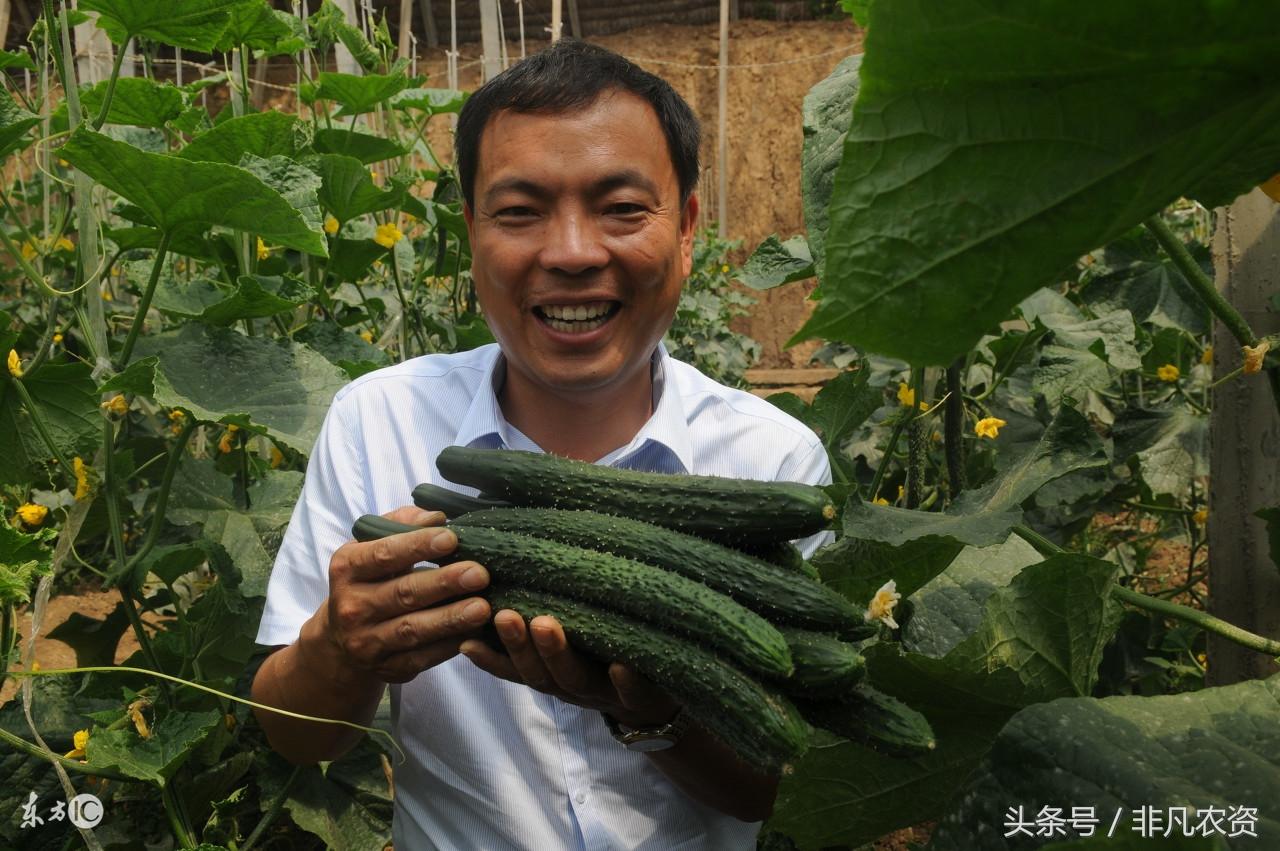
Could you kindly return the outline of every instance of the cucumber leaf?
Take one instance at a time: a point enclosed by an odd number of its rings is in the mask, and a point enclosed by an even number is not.
[[[320,256],[327,254],[324,233],[317,227],[313,229],[287,200],[245,169],[220,163],[195,162],[177,157],[147,153],[82,127],[59,149],[61,155],[82,171],[140,208],[161,230],[170,231],[187,224],[216,225],[256,233],[269,241]]]
[[[79,11],[98,13],[98,24],[116,45],[124,45],[132,38],[140,36],[149,40],[205,53],[213,51],[228,23],[230,11],[247,0],[80,0]]]
[[[1146,806],[1167,817],[1159,824],[1157,836],[1169,822],[1167,811],[1182,807],[1193,831],[1210,808],[1216,808],[1220,830],[1208,829],[1209,837],[1236,835],[1229,847],[1273,847],[1280,843],[1280,816],[1265,803],[1280,799],[1280,726],[1275,723],[1280,694],[1280,675],[1267,679],[1176,695],[1148,697],[1075,698],[1028,707],[1016,714],[999,734],[987,759],[939,824],[929,848],[938,851],[999,851],[1027,847],[1025,839],[1006,840],[1004,830],[974,831],[972,825],[1003,825],[1007,811],[1020,807],[1030,816],[1051,803],[1093,808],[1101,823],[1099,832],[1105,834],[1118,810],[1122,818],[1117,833],[1139,839],[1131,847],[1166,846],[1162,840],[1143,840],[1134,833],[1134,816]],[[1252,818],[1241,819],[1241,807],[1253,808]],[[1184,833],[1182,824],[1175,824],[1174,836]]]
[[[1280,21],[1267,4],[1153,0],[1083,6],[1064,0],[1028,4],[963,0],[940,6],[919,0],[872,3],[859,91],[831,202],[821,301],[795,340],[824,337],[921,364],[946,364],[970,348],[1026,294],[1052,282],[1077,259],[1187,194],[1215,207],[1271,177],[1280,159],[1280,83],[1274,73]]]

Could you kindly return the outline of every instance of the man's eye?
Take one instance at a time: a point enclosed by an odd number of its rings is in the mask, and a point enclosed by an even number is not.
[[[499,209],[495,215],[502,218],[522,218],[532,216],[536,214],[532,208],[523,206],[513,206]]]
[[[627,216],[630,215],[636,215],[645,212],[645,207],[639,204],[626,202],[621,202],[609,205],[608,210],[610,214]]]

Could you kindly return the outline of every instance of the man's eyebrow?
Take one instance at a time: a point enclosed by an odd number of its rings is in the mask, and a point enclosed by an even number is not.
[[[656,197],[660,194],[658,184],[638,169],[625,168],[609,173],[596,182],[590,189],[591,194],[595,196],[603,195],[620,188],[635,187]],[[551,194],[548,189],[535,181],[517,177],[511,177],[496,181],[486,189],[482,199],[491,204],[494,198],[505,192],[519,193],[533,198],[542,199]]]

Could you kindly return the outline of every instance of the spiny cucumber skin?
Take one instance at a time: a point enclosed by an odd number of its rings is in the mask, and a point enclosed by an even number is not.
[[[441,511],[450,520],[467,513],[509,506],[509,504],[501,500],[467,496],[430,483],[422,483],[415,487],[412,493],[413,502],[420,508],[427,510]]]
[[[840,699],[816,701],[795,699],[796,706],[810,724],[893,756],[910,757],[927,753],[936,747],[936,741],[931,727],[923,715],[900,701],[865,684],[860,684]]]
[[[494,582],[553,593],[599,605],[655,623],[672,632],[679,632],[703,643],[752,672],[769,677],[787,677],[793,668],[785,639],[772,624],[721,593],[677,574],[629,559],[524,535],[468,525],[464,518],[448,524],[458,537],[458,546],[448,561],[473,560],[485,566]]]
[[[437,467],[449,481],[474,487],[488,494],[523,506],[590,510],[632,518],[717,540],[739,543],[763,543],[799,539],[824,529],[835,515],[834,505],[820,488],[793,482],[765,482],[718,477],[652,473],[605,467],[546,454],[508,450],[473,449],[455,446],[444,449],[437,458]]]
[[[751,557],[806,576],[816,581],[820,579],[818,571],[803,556],[799,549],[789,541],[778,541],[759,545],[743,547],[741,551]]]
[[[862,613],[833,589],[713,542],[639,521],[588,511],[527,508],[509,508],[468,513],[466,524],[531,535],[651,564],[704,583],[768,618],[773,623],[842,631],[857,629],[863,622]]]
[[[700,647],[647,624],[575,601],[528,590],[498,587],[487,593],[494,611],[511,608],[529,620],[539,615],[551,615],[560,622],[572,646],[603,662],[622,662],[672,695],[699,725],[733,749],[746,763],[775,771],[800,756],[808,745],[808,727],[794,706],[785,698]]]
[[[829,633],[779,626],[779,630],[787,641],[791,652],[795,670],[790,678],[780,685],[788,694],[807,699],[837,698],[847,694],[862,681],[866,671],[865,661],[857,647]]]

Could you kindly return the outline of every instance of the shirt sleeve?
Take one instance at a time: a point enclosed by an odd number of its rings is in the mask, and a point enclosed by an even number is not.
[[[344,406],[340,397],[330,408],[308,462],[302,492],[295,506],[269,579],[265,606],[256,639],[262,645],[287,645],[296,641],[302,626],[318,609],[328,597],[328,566],[333,553],[351,537],[350,530],[353,520],[365,511],[364,467],[358,441],[343,417]]]
[[[799,482],[819,486],[824,486],[832,482],[830,462],[825,448],[819,441],[805,453],[799,455],[794,465],[786,474],[779,477],[783,480]],[[834,534],[829,531],[824,531],[796,541],[795,545],[799,548],[806,559],[810,558],[819,548],[834,540]]]

